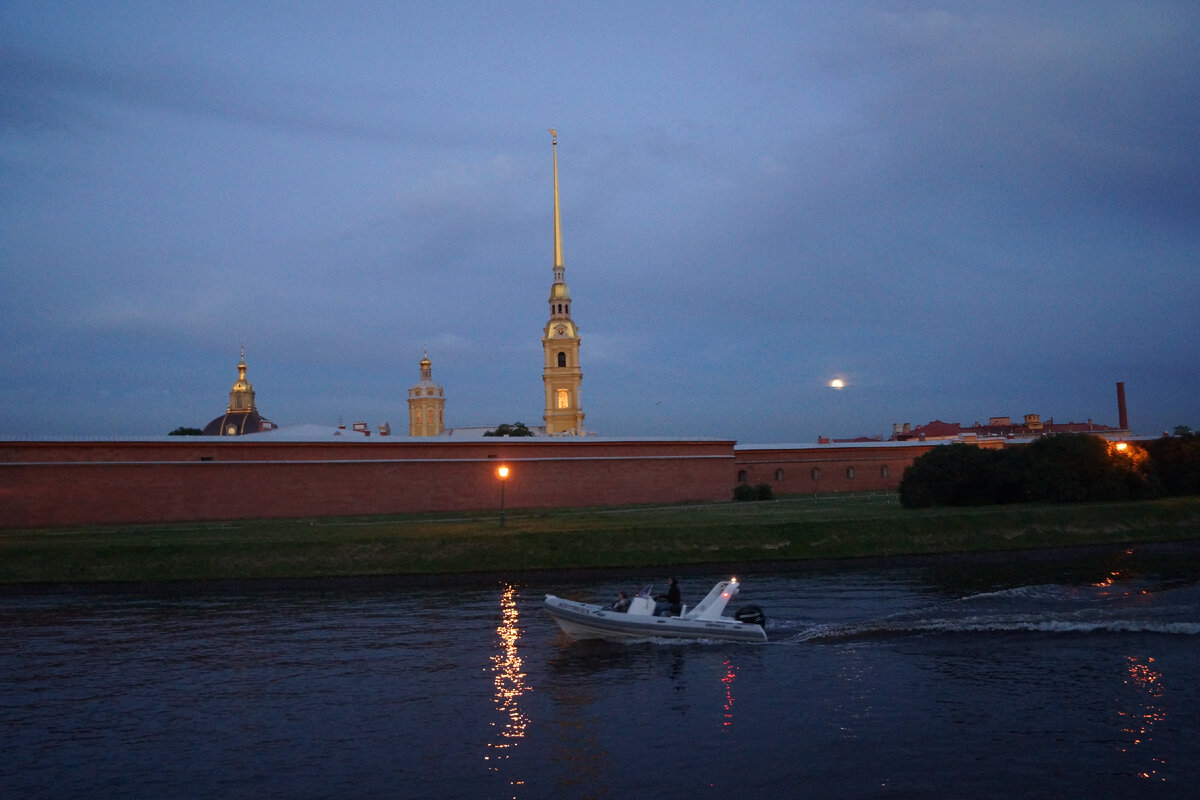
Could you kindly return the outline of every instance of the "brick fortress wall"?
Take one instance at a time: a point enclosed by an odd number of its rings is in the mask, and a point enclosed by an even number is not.
[[[735,461],[736,481],[753,485],[769,483],[776,495],[863,491],[894,491],[898,489],[904,471],[913,460],[937,445],[930,443],[882,443],[875,445],[764,446],[746,445],[737,448]]]
[[[357,515],[491,509],[499,508],[500,486],[495,469],[503,462],[513,470],[505,485],[506,508],[545,508],[724,500],[730,497],[734,459],[733,441],[591,441],[579,439],[450,443],[401,441],[269,442],[206,438],[164,442],[29,442],[0,444],[0,527],[40,527],[230,519]]]
[[[729,500],[736,483],[769,483],[777,495],[896,490],[907,464],[935,445],[931,443],[737,446],[731,441],[669,441],[557,439],[444,442],[415,441],[275,442],[182,437],[168,441],[130,442],[21,442],[0,444],[0,527],[41,527],[260,518],[284,518],[499,509],[500,488],[495,469],[503,462],[513,470],[505,486],[505,508],[553,508]]]

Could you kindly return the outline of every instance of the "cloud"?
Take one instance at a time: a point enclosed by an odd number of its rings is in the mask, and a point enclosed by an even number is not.
[[[918,3],[718,5],[645,7],[635,19],[604,6],[499,9],[357,3],[344,8],[302,3],[285,15],[272,6],[13,5],[0,36],[0,260],[0,364],[22,394],[91,397],[123,425],[123,386],[94,363],[105,360],[149,385],[179,385],[179,364],[205,376],[208,395],[223,404],[232,353],[247,343],[264,380],[264,403],[299,421],[327,421],[341,398],[376,416],[402,397],[427,344],[458,424],[541,414],[540,343],[551,265],[550,125],[558,124],[566,270],[583,339],[585,413],[601,427],[770,439],[862,432],[897,420],[1035,411],[1062,416],[1108,394],[1109,381],[1144,382],[1161,418],[1186,416],[1193,378],[1173,367],[1195,361],[1200,301],[1187,290],[1198,246],[1200,68],[1194,4]],[[825,386],[835,372],[853,379],[839,394]],[[105,418],[89,406],[78,419]]]
[[[42,132],[58,129],[77,130],[82,126],[104,128],[119,124],[120,111],[174,114],[240,126],[250,126],[334,140],[357,139],[379,144],[434,147],[463,142],[462,136],[451,132],[435,133],[408,115],[380,114],[377,105],[367,113],[354,114],[332,111],[335,105],[313,105],[310,88],[299,82],[232,70],[223,72],[191,64],[185,69],[171,59],[150,64],[110,63],[81,63],[67,58],[49,57],[6,46],[0,53],[0,83],[5,111],[0,112],[0,125],[13,131]],[[368,95],[361,110],[370,109]]]

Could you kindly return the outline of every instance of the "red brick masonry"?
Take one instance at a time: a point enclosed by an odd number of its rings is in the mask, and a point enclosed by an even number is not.
[[[905,468],[916,458],[938,444],[922,442],[905,443],[882,442],[873,444],[789,445],[740,445],[736,451],[736,480],[753,485],[769,483],[776,494],[806,494],[832,492],[897,490]]]
[[[500,488],[495,468],[505,462],[512,470],[504,488],[507,508],[575,507],[658,502],[714,501],[730,498],[734,458],[732,441],[594,441],[577,439],[448,443],[385,440],[334,442],[253,442],[204,438],[179,441],[119,442],[21,442],[0,444],[0,527],[40,527],[122,523],[375,514],[499,508]]]
[[[173,437],[165,441],[0,442],[0,528],[232,519],[306,517],[492,509],[499,508],[500,487],[495,468],[505,462],[512,470],[504,489],[507,509],[727,501],[736,482],[768,483],[780,494],[897,488],[905,466],[932,444],[738,446],[730,440],[509,439],[459,442],[374,439],[339,442],[305,442]]]

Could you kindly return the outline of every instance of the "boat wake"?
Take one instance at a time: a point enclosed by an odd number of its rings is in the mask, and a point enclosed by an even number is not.
[[[790,628],[796,632],[784,636],[772,635],[773,640],[787,643],[843,641],[856,639],[915,635],[1017,633],[1057,634],[1134,633],[1190,636],[1200,634],[1200,584],[1167,588],[1127,583],[1118,586],[1102,584],[1087,586],[1037,585],[974,595],[877,619],[834,624],[781,623],[780,627]]]

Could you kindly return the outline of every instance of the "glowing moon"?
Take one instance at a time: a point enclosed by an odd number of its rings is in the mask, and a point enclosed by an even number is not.
[[[841,389],[845,387],[845,383],[841,378],[836,378],[829,382],[829,387],[836,389]]]

